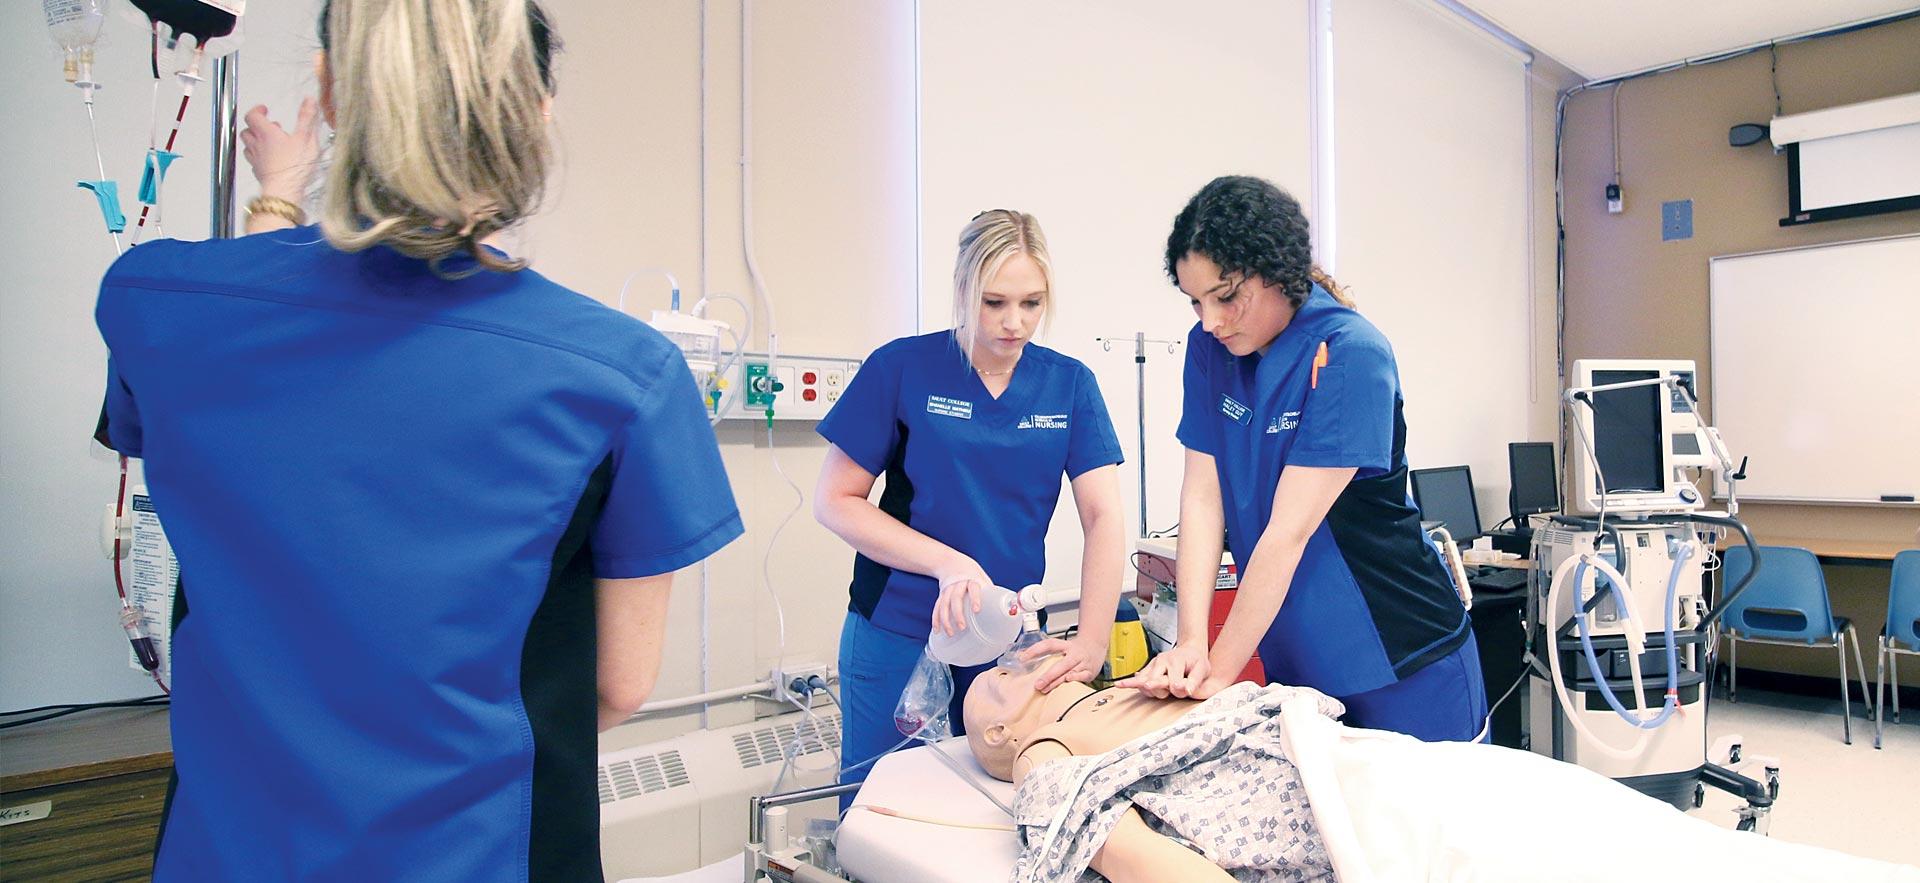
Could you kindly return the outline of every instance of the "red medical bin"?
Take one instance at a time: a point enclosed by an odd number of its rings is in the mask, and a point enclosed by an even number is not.
[[[1209,645],[1216,639],[1227,618],[1237,592],[1237,565],[1223,561],[1218,575],[1209,618]],[[1148,551],[1140,551],[1136,560],[1140,571],[1136,577],[1136,588],[1143,597],[1151,597],[1159,582],[1173,583],[1174,562],[1171,557]],[[1266,684],[1263,664],[1256,653],[1241,672],[1238,680]]]

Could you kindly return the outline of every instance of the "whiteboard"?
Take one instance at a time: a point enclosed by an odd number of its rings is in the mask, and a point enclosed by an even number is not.
[[[1920,495],[1920,235],[1720,257],[1710,260],[1711,417],[1736,459],[1751,457],[1746,480],[1738,486],[1742,499],[1843,503],[1880,503],[1884,495]]]

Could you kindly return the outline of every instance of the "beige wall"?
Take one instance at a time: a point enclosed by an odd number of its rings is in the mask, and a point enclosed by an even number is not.
[[[1920,232],[1920,211],[1782,228],[1777,223],[1787,212],[1786,159],[1764,146],[1728,147],[1725,133],[1735,123],[1768,121],[1775,113],[1766,51],[1736,59],[1629,81],[1618,88],[1620,158],[1626,210],[1617,216],[1606,213],[1603,190],[1611,175],[1613,89],[1598,89],[1577,95],[1567,102],[1564,145],[1566,202],[1565,363],[1585,357],[1677,357],[1697,360],[1708,393],[1712,382],[1708,335],[1708,260],[1714,256]],[[1789,114],[1920,90],[1920,19],[1779,48],[1778,72],[1783,111]],[[1890,542],[1915,542],[1920,510],[1899,508],[1754,504],[1739,512],[1761,542],[1794,537],[1852,538]],[[1885,570],[1829,568],[1837,615],[1851,615],[1864,636],[1876,633],[1885,614]],[[1813,673],[1838,669],[1830,653],[1811,661],[1804,652],[1787,657],[1771,648],[1755,648],[1741,655],[1752,665]],[[1664,243],[1659,236],[1662,201],[1693,200],[1694,238]],[[1740,439],[1726,441],[1738,457]]]
[[[1195,321],[1189,304],[1163,274],[1163,252],[1172,220],[1192,194],[1218,174],[1262,175],[1306,200],[1309,186],[1307,15],[1303,4],[1247,0],[1211,3],[1206,17],[1157,0],[1075,0],[1036,5],[1022,0],[922,4],[922,303],[925,331],[950,327],[956,236],[969,217],[988,207],[1010,207],[1033,212],[1048,234],[1058,297],[1043,344],[1082,361],[1095,374],[1127,461],[1119,471],[1127,536],[1138,536],[1140,481],[1138,378],[1130,337],[1138,330],[1155,339],[1182,341]],[[1150,346],[1146,370],[1148,497],[1151,530],[1177,523],[1182,450],[1176,438],[1185,350]],[[1064,492],[1048,532],[1047,585],[1079,586],[1083,535],[1071,496]],[[1248,53],[1218,52],[1219,20],[1236,21],[1271,51]],[[978,57],[985,46],[1031,63],[982,66]],[[1095,340],[1102,337],[1128,339],[1107,351]],[[1018,17],[1024,27],[1008,31],[1005,23]],[[1084,28],[1088,39],[1061,40]]]

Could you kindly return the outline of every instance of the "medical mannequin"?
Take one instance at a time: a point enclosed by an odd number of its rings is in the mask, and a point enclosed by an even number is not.
[[[1302,720],[1331,790],[1315,792],[1314,838],[1331,856],[1338,831],[1350,863],[1335,870],[1374,880],[1430,879],[1610,881],[1647,871],[1645,850],[1595,850],[1592,829],[1568,821],[1580,817],[1605,818],[1613,842],[1675,844],[1662,858],[1661,879],[1875,880],[1920,883],[1920,869],[1727,829],[1681,812],[1588,770],[1526,752],[1484,744],[1418,741],[1399,734],[1335,725],[1331,743],[1316,736],[1317,727]],[[1167,729],[1206,703],[1152,695],[1122,686],[1097,691],[1081,683],[1066,683],[1043,695],[1033,688],[1039,664],[982,673],[964,699],[968,746],[986,773],[1021,786],[1050,762],[1105,753]],[[1137,808],[1128,808],[1092,857],[1090,868],[1112,881],[1229,880],[1233,876],[1196,851],[1148,826]],[[1558,856],[1581,854],[1580,865],[1545,868]],[[1499,825],[1485,825],[1488,812],[1526,811],[1501,816]],[[1338,820],[1331,830],[1319,824],[1322,811]]]
[[[991,776],[1018,784],[1039,764],[1060,758],[1104,753],[1169,725],[1202,703],[1194,700],[1156,699],[1136,689],[1114,688],[1098,691],[1081,682],[1064,682],[1045,695],[1033,688],[1048,660],[1042,660],[1023,668],[998,667],[977,677],[967,692],[964,704],[968,744],[979,763]],[[1198,853],[1148,827],[1136,809],[1128,809],[1092,861],[1092,868],[1112,881],[1231,880],[1232,876]]]

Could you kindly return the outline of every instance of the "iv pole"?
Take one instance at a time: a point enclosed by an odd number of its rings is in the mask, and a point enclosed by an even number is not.
[[[1145,392],[1146,345],[1150,343],[1166,345],[1168,354],[1175,353],[1180,341],[1147,338],[1144,332],[1136,331],[1132,336],[1136,376],[1138,437],[1139,500],[1140,537],[1145,538],[1150,532],[1147,507],[1147,478]],[[1111,351],[1116,338],[1095,337],[1095,340],[1101,344],[1103,351]]]
[[[210,220],[209,233],[211,238],[234,238],[235,180],[238,113],[238,50],[214,59],[212,63],[212,83],[214,103],[211,116],[210,197]]]

